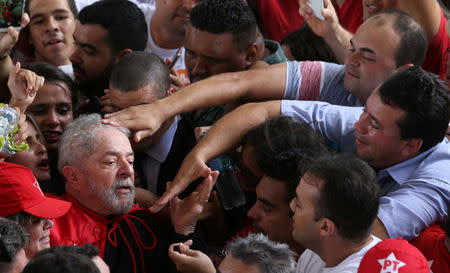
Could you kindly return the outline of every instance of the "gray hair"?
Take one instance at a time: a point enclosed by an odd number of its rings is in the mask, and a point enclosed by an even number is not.
[[[255,265],[260,269],[261,273],[291,273],[295,271],[296,266],[295,257],[295,253],[285,244],[272,241],[262,234],[252,234],[244,238],[239,238],[231,242],[227,247],[227,254],[231,254],[235,258],[248,265]]]
[[[87,158],[94,153],[97,147],[99,133],[104,130],[110,128],[115,128],[122,132],[125,136],[129,137],[130,133],[128,129],[121,127],[116,127],[109,125],[101,124],[101,116],[98,114],[91,114],[87,115],[82,115],[70,123],[66,128],[60,140],[59,147],[59,154],[58,169],[62,174],[63,166],[72,166],[81,167],[82,158]]]
[[[17,223],[11,220],[0,217],[0,243],[2,246],[0,249],[0,254],[1,258],[0,265],[0,272],[10,272],[14,267],[16,262],[15,259],[17,253],[27,245],[29,241],[29,236],[25,229]]]

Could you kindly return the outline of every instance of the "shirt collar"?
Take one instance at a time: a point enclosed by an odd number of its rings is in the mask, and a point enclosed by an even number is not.
[[[178,126],[178,122],[180,118],[179,116],[175,116],[174,120],[169,128],[162,136],[159,142],[154,145],[145,151],[145,154],[157,161],[161,163],[164,162],[171,148],[174,136],[176,132]]]
[[[441,142],[426,151],[412,158],[387,168],[380,171],[378,175],[379,180],[384,178],[390,175],[397,183],[401,185],[410,179],[412,175],[419,167],[425,159],[427,157],[437,149],[440,145],[445,144],[445,139]]]

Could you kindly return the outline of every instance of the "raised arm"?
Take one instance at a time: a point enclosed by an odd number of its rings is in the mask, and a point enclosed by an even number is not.
[[[300,7],[299,11],[300,15],[304,17],[306,21],[316,35],[323,38],[328,46],[331,48],[339,63],[344,63],[348,50],[350,47],[350,40],[353,36],[353,34],[343,28],[340,24],[335,10],[332,4],[329,0],[324,0],[324,9],[322,10],[322,14],[326,20],[321,20],[313,15],[312,9],[306,4],[307,0],[300,0]]]
[[[207,177],[211,171],[207,166],[206,162],[236,146],[245,134],[254,127],[268,119],[280,115],[280,101],[270,101],[259,103],[252,103],[244,105],[231,112],[215,123],[208,132],[185,158],[171,186],[150,210],[156,212],[166,205],[169,200],[176,196],[181,192],[193,181],[200,177]]]
[[[441,9],[438,1],[434,0],[417,0],[413,1],[409,0],[398,0],[398,9],[405,10],[418,20],[426,32],[428,41],[429,43],[433,40],[437,33],[440,25],[441,19]]]
[[[118,112],[106,115],[107,123],[118,124],[134,130],[141,130],[135,134],[135,141],[138,141],[145,137],[152,135],[160,126],[165,120],[178,114],[204,108],[222,105],[233,102],[237,100],[250,101],[257,101],[273,99],[281,99],[284,94],[286,83],[286,63],[259,69],[217,75],[190,85],[171,95],[152,104],[135,106],[123,110]]]

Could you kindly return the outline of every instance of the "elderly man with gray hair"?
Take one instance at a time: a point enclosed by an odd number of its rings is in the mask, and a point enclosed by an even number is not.
[[[269,240],[266,235],[260,234],[252,234],[243,238],[238,238],[228,244],[226,251],[227,255],[216,271],[211,260],[204,253],[188,248],[191,242],[172,244],[169,248],[169,256],[175,263],[179,271],[183,273],[277,273],[294,273],[296,265],[295,258],[295,253],[289,249],[288,245],[283,243],[279,243]],[[178,247],[179,251],[174,250]]]
[[[210,192],[218,173],[207,177],[192,194],[182,200],[176,199],[171,203],[170,212],[173,227],[164,223],[164,219],[133,205],[135,191],[133,166],[134,154],[128,139],[128,130],[101,124],[100,114],[83,115],[71,123],[67,128],[60,140],[59,159],[58,167],[66,179],[66,193],[62,199],[72,202],[72,207],[65,216],[56,220],[51,236],[51,245],[82,245],[90,243],[98,247],[100,251],[99,256],[103,258],[113,272],[154,272],[159,271],[169,272],[176,270],[167,255],[167,248],[170,243],[192,238],[196,222],[203,208],[205,201],[209,199]]]

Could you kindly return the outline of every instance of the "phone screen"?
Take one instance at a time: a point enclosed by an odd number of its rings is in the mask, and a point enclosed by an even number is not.
[[[26,0],[0,0],[0,31],[6,31],[6,29],[10,26],[12,26],[16,28],[20,28],[21,21],[23,13],[24,5],[24,1]]]
[[[323,20],[325,20],[325,18],[323,17],[321,12],[324,7],[323,0],[308,0],[308,5],[312,8],[314,15],[315,16],[320,19]]]

